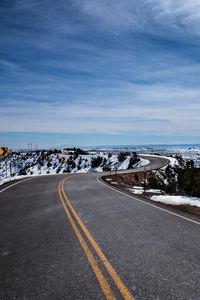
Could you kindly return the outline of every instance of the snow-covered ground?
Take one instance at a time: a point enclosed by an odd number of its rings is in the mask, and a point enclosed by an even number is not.
[[[194,162],[195,167],[196,167],[200,168],[200,149],[194,149],[192,148],[186,151],[182,151],[181,154],[184,160],[186,161],[193,160]]]
[[[28,178],[31,176],[25,175],[24,176],[22,175],[20,176],[9,177],[5,179],[3,179],[0,181],[0,185],[4,185],[3,184],[18,180]]]
[[[144,190],[142,187],[138,186],[134,186],[134,187],[129,189],[130,192],[136,194],[140,195],[143,194]]]
[[[200,208],[200,198],[187,196],[173,195],[160,195],[164,193],[160,190],[156,189],[147,189],[149,190],[145,190],[145,193],[156,194],[160,194],[158,195],[154,195],[149,198],[153,201],[170,205],[178,206],[181,205],[187,206],[187,205],[191,206],[198,207]],[[141,195],[144,193],[144,188],[139,186],[133,186],[133,188],[130,188],[129,191],[137,195]]]
[[[150,163],[151,162],[147,159],[140,158],[140,160],[138,164],[137,163],[137,167],[142,167],[146,165],[149,165]]]
[[[140,186],[133,186],[133,188],[130,188],[129,191],[135,194],[142,195],[144,192],[144,188]],[[161,194],[164,193],[160,190],[156,189],[147,189],[146,188],[145,193],[157,194]]]
[[[137,162],[130,165],[131,155],[126,155],[125,159],[120,163],[118,159],[118,155],[111,154],[103,152],[95,153],[89,153],[86,155],[70,155],[63,153],[54,153],[46,151],[38,152],[26,153],[15,153],[10,157],[7,160],[3,158],[0,159],[0,185],[6,182],[23,178],[31,176],[35,176],[56,174],[67,173],[77,173],[100,172],[111,170],[125,170],[129,168],[133,168],[143,166],[149,163],[149,161],[145,159],[141,159]]]
[[[155,195],[150,198],[150,199],[156,202],[158,202],[171,205],[187,205],[191,206],[200,207],[200,198],[195,197],[183,196],[164,195],[158,195],[160,196]]]
[[[194,161],[194,166],[200,168],[200,148],[194,147],[191,147],[187,148],[183,148],[171,150],[164,150],[159,153],[161,158],[162,157],[169,159],[170,161],[171,166],[177,166],[178,161],[175,158],[175,156],[179,156],[182,157],[185,162],[192,160]],[[145,156],[146,155],[151,156],[149,155],[156,156],[158,155],[144,153],[141,155]]]
[[[179,166],[179,163],[177,159],[173,157],[163,156],[161,157],[168,159],[170,163],[168,164],[172,167],[176,167]],[[164,168],[166,168],[165,166]]]

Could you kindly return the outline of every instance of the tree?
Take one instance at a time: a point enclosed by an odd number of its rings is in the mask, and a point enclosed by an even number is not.
[[[104,157],[103,160],[103,165],[106,165],[107,161],[106,157]]]
[[[91,161],[91,166],[92,168],[96,168],[100,166],[103,160],[103,158],[102,157],[98,155],[97,157],[93,157]]]
[[[19,172],[19,175],[27,175],[27,171],[25,169],[21,169]]]
[[[48,161],[47,166],[49,169],[52,165],[51,161]]]
[[[120,152],[118,155],[118,160],[119,162],[123,162],[126,158],[127,156],[125,152]]]
[[[103,168],[104,173],[106,171],[110,171],[110,167],[108,165],[104,165]]]
[[[136,152],[133,152],[129,162],[129,166],[128,167],[129,169],[133,168],[134,165],[138,162],[139,162],[140,159],[139,158]]]
[[[194,161],[192,160],[190,160],[186,162],[187,169],[188,168],[194,168]]]
[[[79,160],[78,164],[81,165],[82,163],[82,157],[80,157]]]
[[[73,160],[71,165],[72,169],[76,168],[76,164]]]
[[[75,152],[73,156],[73,160],[76,160],[78,157],[79,156],[77,152]]]

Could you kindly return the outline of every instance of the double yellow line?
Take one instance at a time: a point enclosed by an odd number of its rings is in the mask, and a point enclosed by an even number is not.
[[[89,262],[94,272],[104,294],[106,299],[111,300],[116,299],[111,288],[106,279],[99,266],[99,264],[103,264],[108,273],[117,287],[122,296],[123,299],[130,300],[134,300],[134,298],[131,294],[109,262],[104,254],[91,235],[85,226],[80,219],[70,202],[64,190],[64,181],[70,177],[63,179],[59,182],[58,191],[60,199],[66,214],[72,227]],[[100,258],[97,262],[88,245],[92,246],[95,253]],[[86,241],[89,242],[87,246]]]

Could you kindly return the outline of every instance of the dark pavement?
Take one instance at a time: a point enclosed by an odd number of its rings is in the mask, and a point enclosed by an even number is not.
[[[59,199],[58,188],[60,180],[67,177],[64,184],[65,192],[76,212],[110,263],[135,299],[161,299],[200,300],[200,225],[161,210],[155,207],[118,193],[108,188],[97,181],[97,173],[86,174],[64,175],[37,177],[11,187],[0,194],[0,299],[88,299],[105,299],[102,289],[84,252]],[[117,299],[123,299],[118,289],[77,222],[72,213],[75,222],[97,262],[99,267]],[[156,168],[166,163],[161,159],[152,158],[149,168]]]

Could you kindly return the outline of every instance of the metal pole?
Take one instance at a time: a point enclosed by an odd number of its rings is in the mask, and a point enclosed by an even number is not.
[[[12,171],[11,164],[11,160],[9,164],[10,174],[10,178],[12,175]]]
[[[146,166],[144,166],[144,194],[146,190]]]
[[[7,156],[6,159],[6,179],[8,174],[7,173]]]

